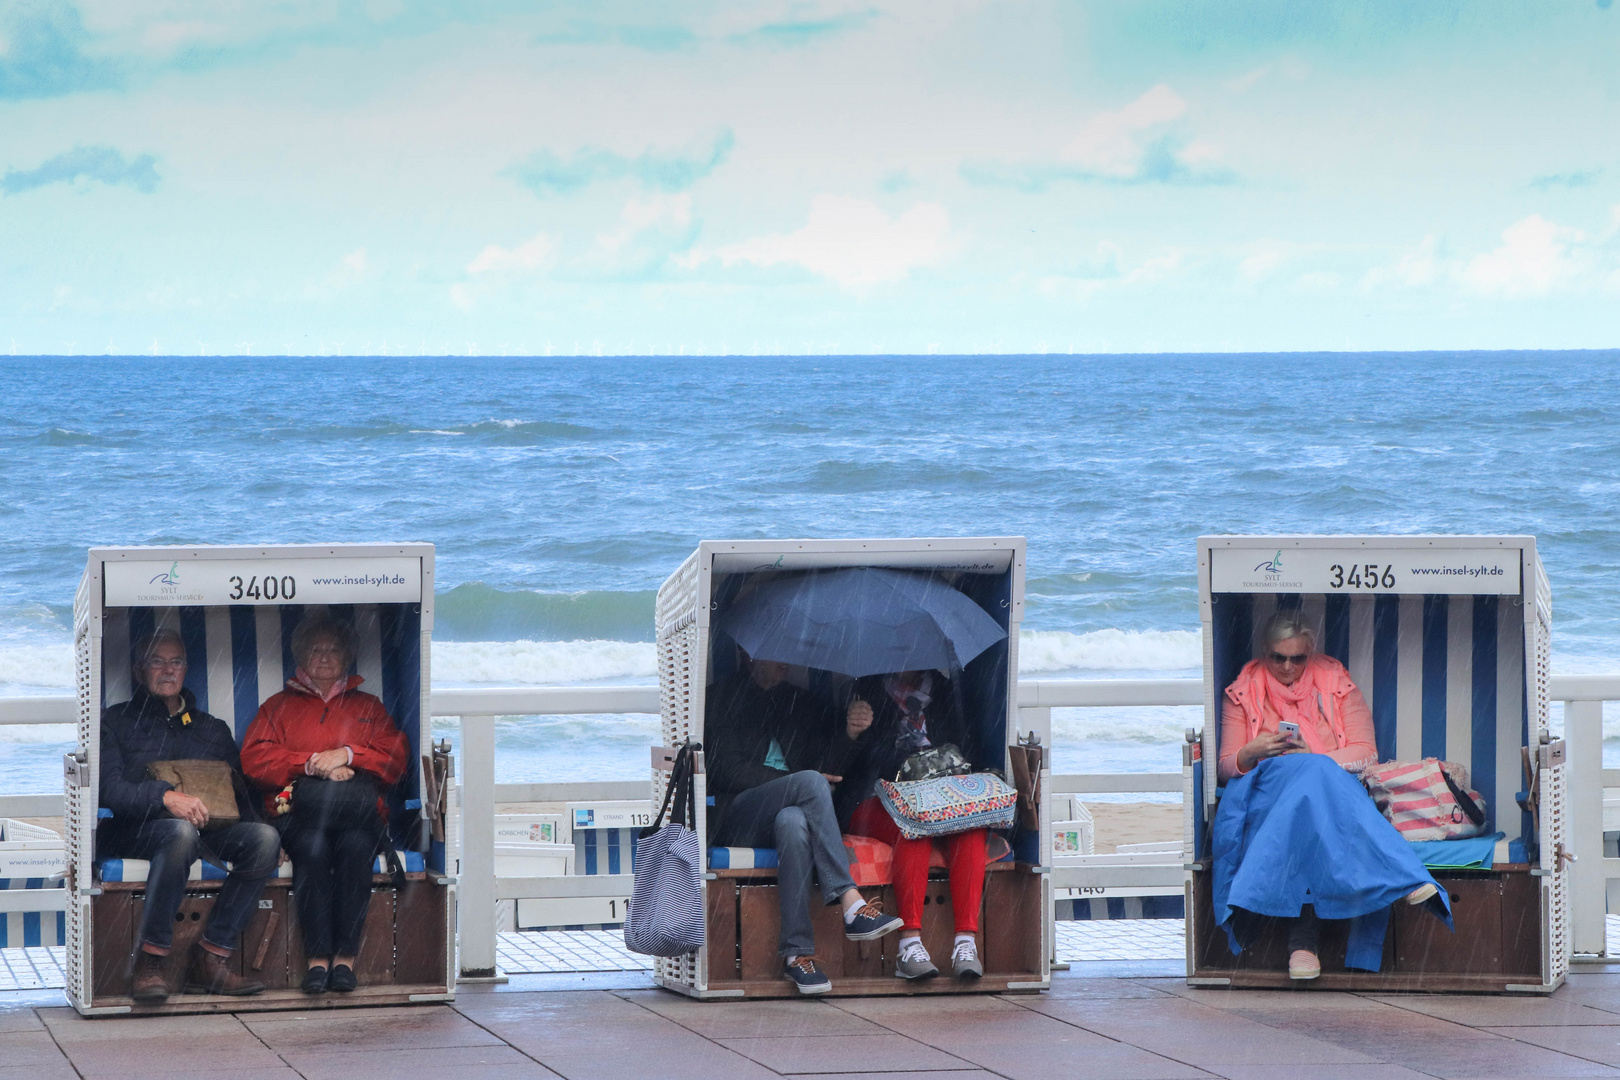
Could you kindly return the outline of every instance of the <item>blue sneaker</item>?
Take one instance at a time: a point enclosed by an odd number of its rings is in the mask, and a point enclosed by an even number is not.
[[[896,916],[883,914],[880,904],[873,902],[866,902],[857,912],[852,920],[847,920],[845,926],[845,938],[855,941],[868,941],[878,939],[903,927],[903,920]]]
[[[785,964],[784,973],[787,978],[794,982],[801,994],[810,995],[826,993],[832,988],[828,977],[813,957],[803,956],[795,958]]]

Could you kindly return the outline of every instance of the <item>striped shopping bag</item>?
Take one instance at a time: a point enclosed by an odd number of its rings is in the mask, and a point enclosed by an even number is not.
[[[1361,778],[1379,809],[1409,841],[1451,840],[1481,835],[1486,829],[1486,802],[1479,792],[1469,789],[1467,768],[1459,763],[1427,758],[1417,762],[1390,762],[1372,766],[1361,773]]]
[[[630,951],[646,955],[669,957],[683,956],[702,947],[705,939],[700,843],[692,825],[693,753],[702,747],[689,742],[680,748],[673,765],[664,801],[655,821],[638,835],[632,893],[624,924],[624,939]]]

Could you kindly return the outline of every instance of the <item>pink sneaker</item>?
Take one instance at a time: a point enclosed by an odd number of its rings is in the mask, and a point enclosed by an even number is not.
[[[1317,978],[1321,973],[1320,961],[1316,954],[1308,950],[1300,949],[1292,952],[1289,962],[1289,975],[1292,980],[1309,980]]]

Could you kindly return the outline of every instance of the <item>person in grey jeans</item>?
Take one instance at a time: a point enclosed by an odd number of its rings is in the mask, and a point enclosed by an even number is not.
[[[781,916],[779,947],[785,974],[804,995],[829,992],[832,983],[814,957],[815,945],[809,908],[814,870],[824,903],[842,905],[846,939],[871,941],[899,929],[903,921],[863,898],[853,883],[832,799],[832,786],[841,780],[841,765],[854,757],[855,741],[872,719],[869,711],[840,719],[808,691],[787,682],[788,665],[743,656],[740,673],[711,690],[705,720],[705,756],[708,790],[715,798],[709,841],[716,846],[776,848],[778,859],[777,883]]]

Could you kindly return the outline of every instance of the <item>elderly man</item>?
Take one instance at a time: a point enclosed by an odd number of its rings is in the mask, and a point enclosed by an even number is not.
[[[709,792],[716,798],[710,838],[717,845],[776,848],[778,856],[778,895],[781,915],[779,946],[786,976],[804,995],[830,992],[832,982],[814,958],[815,944],[809,908],[813,869],[819,879],[822,902],[842,906],[846,939],[873,940],[900,928],[902,920],[865,901],[854,885],[832,800],[832,785],[837,783],[861,733],[872,723],[871,709],[853,710],[840,723],[831,710],[788,681],[786,664],[744,659],[745,670],[717,687],[711,696],[704,727]]]
[[[134,697],[107,709],[102,719],[100,801],[114,815],[98,828],[98,856],[149,860],[145,903],[133,971],[132,997],[139,1003],[158,1003],[168,996],[164,970],[171,948],[175,917],[184,898],[190,865],[202,856],[231,868],[186,965],[185,992],[247,996],[263,991],[264,985],[231,972],[229,958],[267,880],[276,871],[280,850],[277,832],[261,821],[243,776],[234,734],[223,721],[198,709],[191,691],[184,687],[187,663],[183,641],[174,630],[159,630],[140,641],[134,653]],[[230,767],[240,821],[208,831],[209,810],[204,801],[149,776],[150,763],[186,759],[223,761]]]

